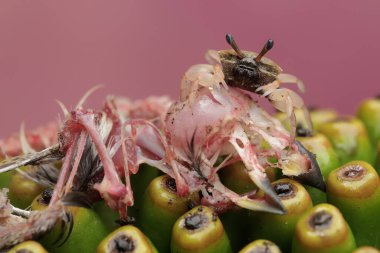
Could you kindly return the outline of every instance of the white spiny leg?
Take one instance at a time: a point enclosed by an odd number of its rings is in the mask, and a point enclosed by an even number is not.
[[[217,64],[221,64],[221,62],[218,51],[214,50],[208,50],[206,53],[205,57],[208,63],[213,65]]]
[[[257,93],[261,91],[262,91],[262,96],[265,97],[272,93],[273,92],[280,87],[280,82],[276,80],[276,81],[273,82],[266,85],[260,87],[255,90],[256,94]]]
[[[302,92],[306,92],[305,91],[304,83],[299,79],[295,76],[290,74],[285,73],[281,73],[277,76],[277,80],[278,80],[282,83],[293,83],[297,84],[298,89]]]
[[[296,128],[296,117],[294,112],[294,108],[299,108],[299,109],[304,107],[304,104],[302,98],[297,94],[293,91],[285,88],[281,89],[278,89],[269,94],[268,97],[272,104],[275,108],[282,112],[285,112],[288,116],[290,123],[291,131],[290,129],[291,135],[291,140],[293,141],[295,136]]]

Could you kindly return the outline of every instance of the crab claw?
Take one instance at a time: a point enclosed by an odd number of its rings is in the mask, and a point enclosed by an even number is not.
[[[284,207],[280,201],[280,205],[276,202],[271,200],[271,199],[268,200],[264,198],[256,199],[249,198],[248,196],[242,196],[244,197],[240,197],[232,199],[233,202],[237,205],[241,207],[246,209],[258,211],[262,211],[275,214],[286,214],[286,211]]]
[[[264,169],[259,162],[259,161],[247,136],[244,131],[241,127],[236,127],[231,136],[230,142],[241,158],[246,167],[248,175],[258,188],[263,190],[273,203],[271,204],[280,212],[285,212],[284,206],[274,190],[266,174]]]
[[[305,155],[309,158],[310,162],[310,166],[308,172],[293,177],[293,178],[302,183],[319,189],[323,191],[326,191],[326,185],[323,179],[323,177],[315,155],[306,149],[299,141],[295,140],[295,143],[299,150],[301,154]]]

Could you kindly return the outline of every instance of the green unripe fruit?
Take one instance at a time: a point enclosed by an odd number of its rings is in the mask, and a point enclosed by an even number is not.
[[[359,161],[353,161],[333,171],[329,176],[327,182],[327,192],[328,202],[339,208],[351,228],[356,240],[358,246],[362,246],[367,245],[376,247],[380,247],[380,238],[379,234],[380,228],[380,219],[378,218],[380,211],[380,180],[378,175],[371,165],[365,162]]]
[[[329,204],[319,204],[304,214],[297,223],[292,246],[292,253],[351,253],[356,248],[356,244],[354,238],[350,229],[339,210],[335,207]]]
[[[42,245],[37,242],[33,241],[25,241],[15,246],[8,251],[8,253],[48,253],[42,246]]]
[[[319,131],[323,134],[329,139],[335,150],[340,160],[340,164],[344,164],[350,161],[355,160],[362,160],[368,162],[372,164],[374,161],[374,152],[370,142],[368,136],[366,129],[361,121],[353,117],[344,117],[346,118],[341,118],[325,123],[320,127]]]
[[[380,99],[378,98],[372,98],[374,99],[369,99],[362,102],[358,109],[357,116],[360,120],[361,119],[364,124],[366,128],[371,141],[374,147],[375,147],[380,140]]]
[[[12,174],[11,179],[9,185],[9,197],[11,204],[19,208],[24,209],[31,205],[33,199],[43,191],[46,187],[43,186],[26,177],[20,173],[16,172]],[[30,169],[29,167],[24,169]]]
[[[130,175],[131,187],[133,190],[134,200],[134,204],[133,206],[128,208],[128,216],[132,216],[138,220],[138,214],[139,214],[146,190],[151,181],[160,175],[160,171],[156,168],[153,167],[146,164],[141,164],[139,168],[139,170],[137,174],[132,174]]]
[[[147,236],[157,248],[159,252],[170,252],[170,243],[172,227],[178,218],[183,214],[189,210],[189,205],[199,202],[199,196],[195,194],[187,197],[181,197],[177,195],[175,180],[168,176],[164,175],[156,178],[149,185],[146,191],[137,222],[139,227]]]
[[[9,186],[9,182],[10,184],[11,178],[13,173],[10,171],[6,171],[8,172],[0,173],[0,189],[3,188],[8,188]]]
[[[291,250],[291,244],[296,224],[299,219],[304,212],[312,208],[312,202],[308,193],[304,187],[296,181],[289,179],[281,179],[271,183],[274,189],[281,201],[287,213],[282,215],[260,212],[250,212],[248,223],[249,223],[249,229],[248,236],[250,240],[265,239],[273,242],[280,247],[283,251],[288,252]],[[258,195],[263,194],[261,190]]]
[[[174,225],[172,233],[171,248],[171,253],[212,253],[216,252],[221,253],[233,253],[228,239],[221,222],[216,214],[212,209],[204,206],[199,206],[194,208],[179,218]]]
[[[257,240],[255,241],[254,241],[249,244],[241,250],[240,249],[239,253],[281,253],[281,251],[277,245],[270,241],[266,240]]]
[[[119,228],[104,238],[101,242],[97,248],[96,253],[153,253],[157,253],[157,251],[147,237],[137,228],[131,225],[127,225]]]
[[[98,215],[94,210],[80,207],[66,207],[73,217],[73,228],[66,242],[60,245],[61,241],[56,242],[62,232],[61,221],[58,221],[53,230],[46,234],[40,239],[40,243],[50,252],[60,253],[95,252],[96,249],[101,240],[109,233],[107,228]],[[47,188],[42,194],[36,197],[32,204],[32,210],[41,210],[45,209],[50,201],[52,190]],[[68,231],[65,231],[64,237],[68,235]]]
[[[375,167],[375,169],[376,167],[378,172],[380,169],[380,140],[377,147],[376,160]]]

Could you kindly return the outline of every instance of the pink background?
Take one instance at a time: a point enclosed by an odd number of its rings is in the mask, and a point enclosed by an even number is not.
[[[2,0],[0,4],[0,96],[1,116],[0,138],[18,129],[22,120],[30,127],[55,119],[60,111],[54,100],[59,99],[72,108],[83,93],[96,84],[105,84],[106,88],[96,93],[91,99],[90,105],[98,107],[106,94],[115,94],[138,98],[154,94],[170,94],[173,98],[177,97],[180,78],[190,65],[204,62],[203,55],[207,49],[223,49],[227,47],[224,37],[227,31],[233,33],[241,48],[258,52],[269,37],[275,40],[275,46],[268,56],[281,65],[286,72],[295,74],[303,80],[308,88],[304,97],[307,104],[328,107],[334,107],[343,113],[353,113],[360,99],[380,93],[379,83],[380,33],[379,1],[311,1],[303,0],[283,1],[140,1],[134,0],[94,1]]]

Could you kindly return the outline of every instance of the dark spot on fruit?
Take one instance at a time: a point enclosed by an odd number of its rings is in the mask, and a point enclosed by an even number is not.
[[[119,219],[115,220],[115,223],[119,224],[121,226],[135,224],[136,220],[133,216],[128,216],[127,218]]]
[[[199,229],[202,225],[202,218],[201,214],[195,213],[197,214],[192,214],[192,215],[185,218],[185,225],[186,229],[191,230]]]
[[[285,199],[291,198],[295,196],[295,192],[296,192],[295,188],[291,183],[287,183],[281,182],[283,183],[278,183],[274,185],[274,189],[276,193],[280,198]]]
[[[338,171],[338,175],[342,180],[353,181],[361,180],[364,176],[367,170],[362,166],[358,164],[353,164],[348,166],[347,166]]]
[[[323,230],[329,227],[331,224],[333,216],[325,211],[319,211],[313,215],[309,221],[310,226],[316,230]]]
[[[42,205],[47,205],[49,204],[53,194],[53,190],[52,188],[48,188],[46,189],[41,193],[41,197],[39,199],[39,203],[44,204]]]
[[[167,177],[165,181],[165,184],[166,188],[175,193],[177,192],[176,184],[174,179],[170,177]]]
[[[301,124],[297,124],[296,131],[297,136],[300,137],[308,137],[312,136],[312,132],[308,129],[302,126],[304,125]]]
[[[114,253],[120,253],[133,252],[135,249],[135,243],[133,239],[129,236],[123,234],[113,239],[112,243],[110,246],[111,252]]]

